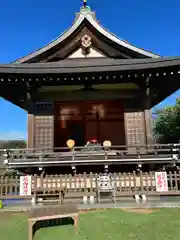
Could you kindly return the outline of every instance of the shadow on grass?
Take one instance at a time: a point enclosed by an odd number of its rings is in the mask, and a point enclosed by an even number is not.
[[[61,226],[70,225],[74,225],[74,221],[73,219],[69,217],[69,218],[54,219],[50,220],[37,221],[33,227],[33,235],[35,235],[35,233],[41,229],[49,227]]]

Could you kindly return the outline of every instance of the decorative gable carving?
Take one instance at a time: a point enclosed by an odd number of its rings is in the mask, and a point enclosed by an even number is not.
[[[85,56],[88,55],[90,53],[91,39],[91,37],[89,35],[85,34],[81,39],[82,52],[84,56],[85,54]]]
[[[90,47],[88,50],[88,53],[84,54],[84,49],[80,48],[74,52],[70,55],[69,54],[68,58],[86,58],[84,57],[89,58],[97,58],[108,57],[106,56],[93,48],[94,47]]]
[[[81,39],[81,44],[83,48],[89,48],[91,45],[91,37],[90,36],[86,34],[87,35],[84,35]]]

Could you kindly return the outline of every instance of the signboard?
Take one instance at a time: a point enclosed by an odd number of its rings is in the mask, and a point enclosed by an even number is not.
[[[167,172],[155,172],[155,177],[156,187],[156,191],[159,192],[167,192],[168,190],[168,185],[167,176]]]
[[[31,176],[27,176],[29,175],[25,176],[21,176],[20,179],[20,195],[23,196],[27,195],[31,195],[31,180],[32,182]]]

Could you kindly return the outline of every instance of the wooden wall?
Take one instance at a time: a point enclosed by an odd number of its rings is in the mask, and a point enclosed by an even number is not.
[[[46,148],[48,149],[53,147],[54,145],[54,110],[53,103],[51,102],[40,102],[34,104],[34,114],[29,114],[28,117],[28,148]]]
[[[104,100],[98,101],[99,104],[104,104],[107,113],[105,117],[98,120],[96,115],[92,115],[92,105],[98,103],[96,101],[89,101],[85,105],[83,101],[69,102],[58,104],[57,102],[55,105],[51,102],[36,103],[34,107],[34,114],[28,114],[28,148],[51,148],[55,146],[64,146],[68,138],[73,137],[69,130],[75,120],[82,135],[84,134],[81,139],[85,138],[80,144],[84,144],[84,140],[96,137],[102,142],[106,139],[111,139],[114,145],[118,144],[125,145],[123,144],[132,145],[137,144],[141,145],[153,143],[152,137],[151,114],[150,110],[147,110],[140,107],[140,103],[134,99],[130,100],[128,104],[124,101],[116,99],[117,100],[110,100],[106,101]],[[73,108],[73,106],[77,108],[80,114],[76,116],[72,115],[68,122],[69,127],[63,129],[60,119],[60,109],[63,107],[69,107]]]
[[[126,110],[126,112],[124,114],[125,124],[126,140],[126,144],[129,145],[145,145],[146,143],[146,139],[145,124],[144,111],[134,111]]]

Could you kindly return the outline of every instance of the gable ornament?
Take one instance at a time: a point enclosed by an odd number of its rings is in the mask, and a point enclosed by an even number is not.
[[[88,55],[90,51],[91,41],[91,37],[89,35],[85,34],[81,39],[82,52],[84,55]]]

